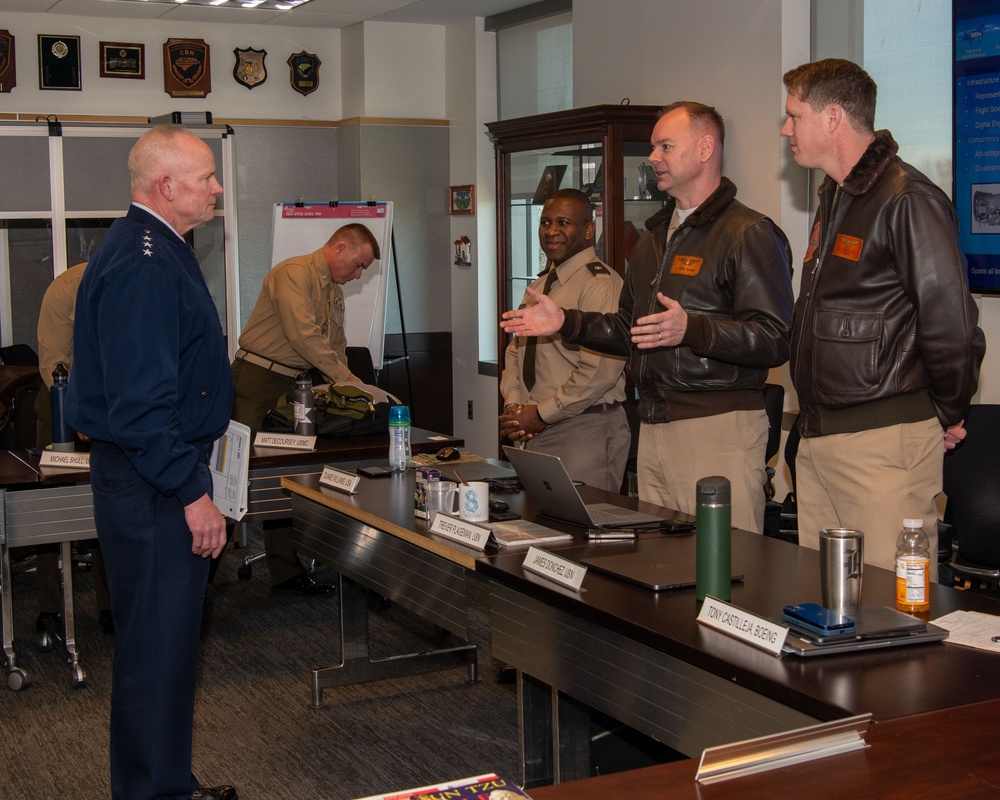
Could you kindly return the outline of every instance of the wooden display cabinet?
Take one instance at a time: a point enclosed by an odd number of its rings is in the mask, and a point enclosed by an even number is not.
[[[644,222],[663,205],[666,196],[658,192],[647,157],[651,151],[650,136],[660,113],[658,106],[600,105],[493,122],[487,125],[496,150],[498,245],[498,313],[519,305],[525,288],[546,265],[537,234],[540,211],[546,198],[558,188],[578,188],[590,195],[594,203],[598,256],[624,276],[629,253],[644,228]],[[498,362],[501,372],[507,337],[499,337]]]

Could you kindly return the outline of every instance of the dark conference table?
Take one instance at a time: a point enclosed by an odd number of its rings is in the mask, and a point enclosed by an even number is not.
[[[9,689],[20,690],[31,680],[26,672],[17,665],[13,644],[9,549],[57,542],[62,548],[64,563],[70,563],[71,542],[96,538],[88,471],[43,469],[39,467],[40,455],[37,450],[0,451],[0,610],[3,634],[3,645]],[[318,437],[315,450],[309,451],[254,447],[250,457],[247,519],[272,520],[291,517],[291,502],[279,485],[281,476],[318,474],[327,463],[387,463],[389,438],[387,432],[362,436]],[[76,646],[72,596],[72,573],[64,573],[64,631],[73,685],[84,686],[86,677]],[[411,446],[414,453],[433,453],[444,447],[461,447],[463,439],[414,427],[411,431]]]
[[[319,486],[313,477],[284,481],[292,493],[297,543],[352,580],[400,600],[411,609],[433,620],[433,600],[451,596],[457,619],[464,610],[462,588],[469,574],[489,580],[493,656],[519,668],[523,780],[528,786],[589,776],[589,708],[597,709],[692,757],[707,747],[868,712],[881,721],[1000,699],[998,655],[950,644],[936,643],[814,658],[775,657],[697,623],[694,588],[656,593],[590,569],[578,594],[522,570],[524,551],[501,555],[490,548],[484,554],[426,533],[423,521],[413,520],[410,496],[412,475],[362,483],[353,497]],[[786,603],[820,601],[818,552],[750,533],[733,531],[734,558],[742,560],[747,579],[733,585],[732,604],[764,616],[777,616]],[[932,618],[960,608],[1000,614],[1000,602],[936,585],[932,594]],[[584,544],[580,529],[543,519],[545,525],[578,532],[572,545],[552,549],[571,559],[647,547],[651,537],[623,544]],[[894,573],[868,566],[865,572],[864,603],[894,606]],[[649,510],[650,506],[585,487],[585,499],[617,502]],[[531,518],[532,507],[518,497],[510,505]],[[407,605],[414,592],[423,599]]]

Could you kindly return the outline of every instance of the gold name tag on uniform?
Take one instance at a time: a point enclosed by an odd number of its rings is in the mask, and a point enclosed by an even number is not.
[[[699,272],[704,259],[700,257],[677,255],[674,259],[670,270],[671,274],[690,276],[696,276]]]

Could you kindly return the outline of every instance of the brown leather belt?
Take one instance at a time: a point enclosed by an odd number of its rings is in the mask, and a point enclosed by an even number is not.
[[[298,368],[290,367],[247,351],[239,348],[235,357],[247,362],[284,376],[294,377],[304,370]]]

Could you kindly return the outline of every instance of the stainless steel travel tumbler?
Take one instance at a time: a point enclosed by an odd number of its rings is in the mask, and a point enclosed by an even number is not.
[[[863,531],[840,528],[820,530],[820,559],[822,602],[825,607],[837,610],[860,605],[862,593],[863,563]]]

